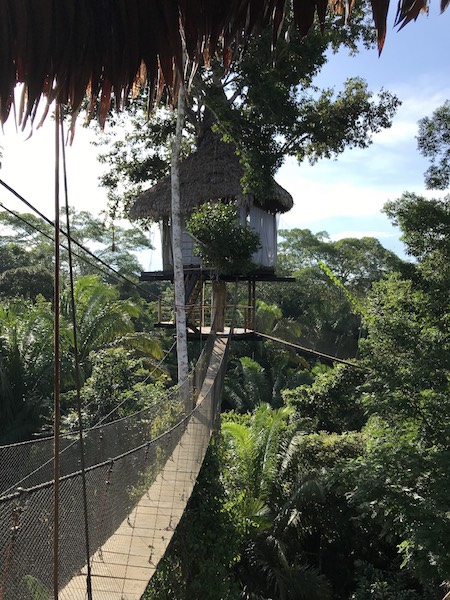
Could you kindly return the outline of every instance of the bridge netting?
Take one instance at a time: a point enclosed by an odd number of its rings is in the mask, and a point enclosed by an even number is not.
[[[140,598],[168,544],[189,497],[205,454],[211,434],[217,423],[230,338],[221,338],[212,334],[208,339],[192,375],[182,388],[169,395],[164,405],[147,409],[136,414],[86,431],[85,442],[87,512],[92,580],[92,598],[98,600],[128,600]],[[2,487],[0,493],[0,600],[46,600],[52,596],[53,583],[54,489],[51,439],[0,448]],[[83,503],[83,483],[79,463],[79,446],[75,436],[65,436],[61,450],[62,474],[59,485],[59,556],[58,575],[59,597],[66,600],[87,598],[86,555]],[[20,488],[12,489],[20,481]]]

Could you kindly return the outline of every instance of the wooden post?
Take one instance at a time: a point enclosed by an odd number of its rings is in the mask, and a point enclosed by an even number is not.
[[[249,282],[250,287],[251,291],[251,304],[250,302],[251,309],[251,313],[250,326],[252,331],[256,330],[255,329],[256,306],[256,282],[254,278],[251,282]]]

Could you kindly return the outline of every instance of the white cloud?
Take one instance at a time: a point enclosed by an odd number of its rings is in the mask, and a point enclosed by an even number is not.
[[[0,176],[4,181],[50,218],[53,218],[54,206],[54,160],[55,154],[54,143],[54,121],[48,117],[47,122],[28,139],[26,134],[16,132],[11,118],[7,123],[4,136],[0,136],[0,146],[3,146],[3,163]],[[65,148],[68,174],[69,202],[79,210],[87,210],[93,213],[99,213],[106,205],[106,191],[98,186],[98,179],[103,167],[96,161],[97,149],[90,144],[94,133],[83,128],[79,122],[73,145]],[[3,189],[0,198],[9,207],[24,212],[29,210]]]
[[[360,239],[364,237],[372,237],[382,239],[394,238],[396,234],[383,231],[372,231],[350,230],[342,231],[336,233],[329,236],[332,241],[337,241],[341,239],[348,238],[356,238]]]

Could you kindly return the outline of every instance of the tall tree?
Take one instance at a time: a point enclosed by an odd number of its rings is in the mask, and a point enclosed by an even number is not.
[[[95,216],[88,212],[71,210],[71,234],[78,244],[85,247],[122,274],[139,276],[141,267],[135,253],[152,248],[147,233],[137,225],[132,228],[116,223],[106,215]],[[0,237],[0,271],[18,267],[38,265],[50,269],[52,264],[53,251],[52,247],[53,227],[40,217],[29,213],[12,213],[0,210],[0,223],[3,227]],[[98,274],[98,270],[91,265],[96,261],[74,243],[73,249],[77,256],[73,257],[77,275]],[[62,250],[62,268],[67,269],[67,252]],[[62,235],[62,244],[66,243]]]
[[[330,28],[330,32],[323,36],[316,30],[303,39],[296,30],[283,31],[275,52],[270,52],[271,40],[269,31],[249,39],[247,50],[243,56],[237,51],[233,54],[229,74],[224,77],[222,65],[212,56],[210,69],[199,70],[192,83],[187,118],[194,141],[202,136],[205,127],[210,125],[210,115],[205,107],[214,113],[217,128],[224,137],[235,144],[246,169],[244,187],[258,193],[267,194],[271,184],[271,177],[287,155],[296,156],[299,161],[334,156],[351,146],[364,147],[370,143],[372,133],[390,125],[399,100],[384,90],[375,98],[362,80],[349,80],[342,91],[336,94],[330,89],[319,91],[314,84],[314,77],[326,61],[326,51],[343,45],[354,51],[359,41],[370,43],[371,36],[364,13],[355,13],[352,25],[344,29],[335,23]],[[101,158],[109,167],[108,171],[123,174],[126,190],[142,185],[143,180],[152,183],[161,176],[163,161],[167,159],[167,150],[160,133],[173,127],[173,117],[160,113],[156,116],[157,122],[147,119],[144,101],[142,97],[138,101],[141,110],[133,108],[134,123],[139,126],[139,134],[128,135],[126,143],[136,145],[137,151],[125,151],[123,137]],[[108,174],[101,180],[104,186],[113,191],[117,181]]]
[[[427,188],[432,189],[445,189],[449,187],[450,181],[450,101],[446,101],[443,105],[435,110],[431,117],[424,117],[419,122],[419,130],[417,138],[419,152],[425,157],[429,159],[431,164],[425,173],[425,183]]]
[[[187,401],[188,358],[186,320],[185,293],[182,247],[181,202],[179,168],[184,123],[185,119],[186,105],[184,85],[182,85],[178,95],[176,128],[172,143],[171,166],[171,210],[172,244],[174,279],[175,306],[178,376],[178,385],[184,385],[181,392]]]
[[[447,491],[450,480],[448,456],[449,425],[443,417],[449,410],[450,388],[450,339],[448,327],[449,313],[449,207],[448,200],[429,200],[406,193],[400,199],[387,205],[386,212],[401,226],[408,251],[417,260],[411,267],[411,279],[395,274],[375,284],[369,295],[366,316],[368,335],[362,342],[363,357],[371,373],[362,389],[361,401],[369,418],[364,430],[367,441],[366,451],[360,461],[354,464],[351,473],[353,490],[349,497],[364,515],[381,524],[384,539],[396,544],[405,568],[422,582],[426,598],[438,597],[438,586],[449,570],[449,532]]]

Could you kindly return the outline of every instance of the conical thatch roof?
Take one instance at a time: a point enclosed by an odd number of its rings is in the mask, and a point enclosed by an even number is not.
[[[302,34],[306,34],[316,18],[323,29],[328,10],[343,15],[346,19],[353,9],[356,0],[236,0],[223,1],[194,0],[1,0],[0,8],[0,122],[7,120],[14,98],[14,88],[17,83],[25,84],[17,118],[22,122],[34,118],[40,96],[69,105],[72,114],[76,115],[86,94],[90,96],[91,114],[97,114],[101,123],[105,120],[112,96],[119,107],[142,85],[150,88],[150,109],[165,85],[175,98],[180,82],[180,73],[183,62],[182,49],[184,39],[189,60],[188,67],[194,69],[202,60],[206,62],[221,47],[226,70],[231,59],[230,47],[236,39],[240,41],[255,31],[271,23],[274,42],[279,34],[288,6],[292,6],[295,23]],[[399,0],[396,25],[403,26],[427,8],[428,0]],[[384,42],[389,0],[370,0],[380,51]],[[449,0],[441,0],[441,11],[447,7]]]
[[[241,185],[241,179],[243,175],[243,168],[232,144],[222,142],[217,135],[210,133],[204,136],[196,151],[187,157],[180,165],[180,187],[182,210],[183,214],[190,214],[198,206],[209,201],[234,201],[239,206],[250,206],[255,204],[272,213],[282,213],[291,209],[293,205],[292,195],[274,181],[272,189],[267,199],[260,200],[251,194],[244,194]],[[134,219],[141,218],[149,218],[155,220],[161,220],[170,216],[171,208],[171,179],[169,174],[156,183],[153,187],[141,193],[129,211],[129,216]]]

